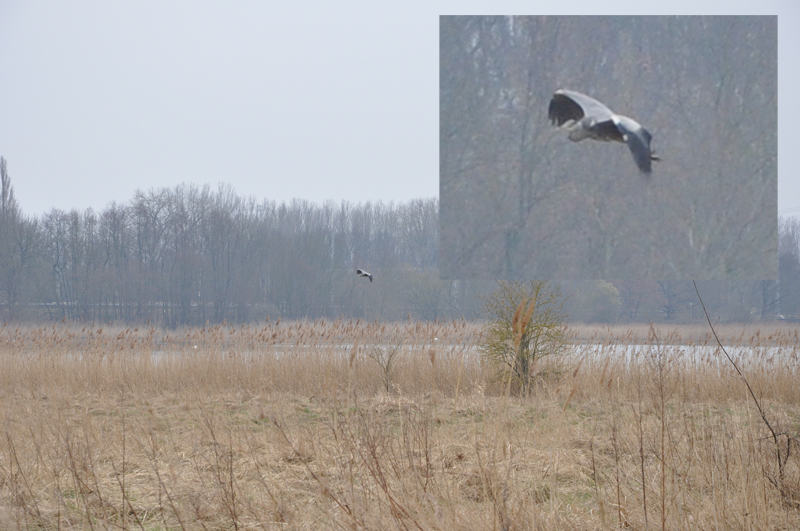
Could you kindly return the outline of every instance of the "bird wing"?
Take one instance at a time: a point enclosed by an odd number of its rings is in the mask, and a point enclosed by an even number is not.
[[[619,128],[614,120],[610,119],[593,125],[589,129],[592,131],[594,139],[610,141],[625,142],[624,133]]]
[[[551,121],[555,124],[560,126],[570,121],[578,122],[585,117],[589,117],[596,122],[604,122],[612,119],[613,114],[611,110],[603,104],[593,98],[579,92],[563,89],[559,89],[554,93],[549,106],[548,114]]]
[[[635,121],[629,118],[619,115],[615,121],[617,128],[621,133],[631,152],[634,160],[639,169],[644,173],[650,173],[652,156],[650,146],[651,134]]]
[[[360,276],[364,274],[364,271],[360,269],[358,269],[356,273],[356,274]]]

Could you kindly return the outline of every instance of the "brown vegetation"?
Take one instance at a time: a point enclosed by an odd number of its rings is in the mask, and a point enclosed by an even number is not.
[[[760,347],[767,346],[789,346],[800,343],[800,327],[776,322],[765,322],[761,323],[728,323],[714,326],[724,345],[736,345]],[[624,324],[616,325],[582,324],[571,328],[573,340],[578,343],[588,344],[605,343],[610,341],[623,344],[646,344],[650,331],[650,324]],[[658,324],[660,342],[678,345],[715,345],[714,336],[707,324]]]
[[[628,348],[633,331],[621,331],[575,347],[565,356],[541,359],[539,363],[559,363],[559,371],[545,371],[526,399],[509,396],[478,358],[479,327],[466,323],[377,323],[320,321],[171,331],[60,326],[0,329],[0,529],[644,529],[795,529],[800,527],[800,448],[792,447],[779,478],[772,441],[741,380],[720,354],[669,329]],[[795,328],[740,335],[728,328],[722,342],[750,350],[732,349],[774,427],[796,439],[800,430],[800,371]],[[576,337],[592,337],[578,329]]]

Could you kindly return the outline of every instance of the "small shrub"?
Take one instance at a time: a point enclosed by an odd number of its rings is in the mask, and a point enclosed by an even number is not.
[[[537,376],[536,363],[542,357],[561,354],[568,345],[566,322],[567,316],[562,310],[564,301],[558,285],[541,281],[498,281],[498,289],[482,299],[484,303],[483,314],[488,320],[480,347],[484,361],[495,368],[495,377],[506,384],[510,392],[527,397],[531,385]]]

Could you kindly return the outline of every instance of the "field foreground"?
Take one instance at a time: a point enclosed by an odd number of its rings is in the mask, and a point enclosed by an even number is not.
[[[655,341],[631,344],[629,332],[577,343],[567,357],[538,362],[539,382],[529,397],[508,395],[476,353],[481,330],[465,323],[389,323],[314,322],[179,331],[58,327],[0,329],[0,529],[792,529],[800,529],[800,365],[795,329],[760,332],[722,331],[778,437],[777,446],[741,379],[721,352],[670,329]]]

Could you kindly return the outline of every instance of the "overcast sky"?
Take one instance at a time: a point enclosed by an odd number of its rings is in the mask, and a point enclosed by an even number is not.
[[[409,3],[340,2],[56,1],[0,0],[0,155],[5,156],[17,199],[25,213],[39,215],[53,208],[101,209],[113,201],[127,203],[135,190],[189,183],[230,183],[239,194],[275,200],[396,201],[438,196],[438,14],[483,13],[554,14],[558,4],[526,1]],[[800,61],[800,1],[674,2],[656,13],[642,11],[642,1],[611,1],[598,12],[593,1],[571,1],[575,14],[778,14],[779,32],[779,212],[800,216],[800,151],[792,134],[800,117]],[[725,5],[725,13],[698,8]]]

